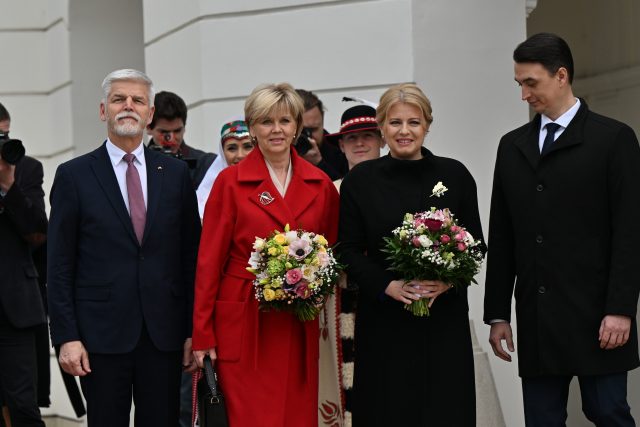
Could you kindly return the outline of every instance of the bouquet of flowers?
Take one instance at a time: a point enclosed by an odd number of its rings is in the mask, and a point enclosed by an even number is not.
[[[470,282],[477,283],[473,277],[480,271],[484,256],[482,241],[475,239],[464,227],[460,226],[452,213],[447,209],[437,209],[432,207],[430,211],[405,215],[402,225],[392,231],[392,237],[386,237],[383,251],[389,254],[390,269],[399,273],[406,279],[420,279],[437,280],[451,284],[456,288],[468,286]],[[415,316],[429,316],[429,298],[422,298],[404,306]],[[432,195],[438,197],[447,189],[439,182],[434,189]]]
[[[316,318],[327,296],[334,293],[334,285],[337,281],[340,267],[333,255],[332,250],[324,236],[302,230],[291,231],[287,223],[283,232],[276,230],[267,238],[256,237],[247,270],[257,276],[254,280],[255,296],[262,310],[282,310],[291,311],[302,321],[312,320]]]

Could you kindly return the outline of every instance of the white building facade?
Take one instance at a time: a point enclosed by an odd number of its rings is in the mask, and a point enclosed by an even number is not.
[[[185,140],[191,145],[211,152],[217,149],[220,126],[229,118],[242,113],[244,99],[257,84],[284,81],[316,93],[326,105],[325,128],[336,131],[342,111],[353,104],[341,103],[342,96],[354,96],[375,101],[392,84],[415,81],[432,100],[434,120],[425,144],[438,155],[456,158],[467,166],[476,179],[482,222],[487,235],[492,175],[498,141],[503,134],[529,120],[528,106],[520,100],[520,91],[513,80],[512,49],[535,31],[555,31],[568,40],[576,55],[576,93],[586,99],[592,109],[627,122],[640,134],[640,24],[640,9],[634,0],[621,0],[611,5],[604,2],[572,0],[559,5],[549,0],[187,0],[178,2],[167,0],[0,0],[0,45],[3,53],[0,68],[0,100],[12,114],[12,135],[25,141],[28,153],[44,162],[47,198],[57,164],[96,148],[106,137],[105,125],[97,118],[103,77],[116,68],[144,69],[159,89],[178,93],[190,107]],[[477,337],[478,426],[524,426],[521,391],[516,360],[509,365],[493,356],[488,343],[488,327],[482,323],[483,272],[470,291],[470,314]],[[56,426],[54,416],[74,418],[56,368],[52,365],[52,407],[43,411]],[[629,396],[636,419],[640,420],[640,373],[631,374]],[[581,414],[578,394],[573,391],[570,406],[570,426],[588,425]]]

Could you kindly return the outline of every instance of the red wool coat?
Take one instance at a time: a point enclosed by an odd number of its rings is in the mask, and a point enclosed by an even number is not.
[[[283,230],[285,225],[323,234],[331,244],[335,242],[337,234],[339,197],[330,179],[321,171],[291,151],[293,175],[283,200],[273,184],[261,152],[257,148],[242,162],[221,172],[216,181],[206,205],[197,267],[194,310],[193,349],[200,350],[216,347],[218,359],[217,364],[221,389],[225,395],[231,427],[284,427],[317,426],[318,360],[318,321],[301,322],[289,313],[259,311],[252,283],[253,275],[245,271],[255,237],[267,237],[274,229]],[[264,192],[274,198],[272,202],[266,203]]]

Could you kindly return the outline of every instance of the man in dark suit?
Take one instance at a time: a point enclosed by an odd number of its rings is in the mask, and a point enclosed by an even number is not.
[[[37,404],[36,330],[46,322],[45,316],[38,285],[38,276],[32,257],[32,248],[42,244],[46,236],[47,222],[44,203],[43,178],[43,168],[40,162],[28,156],[23,157],[14,164],[7,163],[0,153],[0,394],[4,396],[4,403],[8,408],[11,421],[15,426],[44,426]],[[11,117],[4,106],[0,103],[0,132],[6,143]]]
[[[503,360],[510,361],[512,356],[502,347],[505,340],[510,353],[514,351],[511,326],[511,300],[515,290],[519,351],[519,372],[522,379],[526,426],[560,426],[565,424],[569,385],[574,375],[579,378],[584,415],[598,426],[635,426],[626,397],[628,371],[639,366],[636,314],[640,284],[637,267],[640,236],[640,146],[630,126],[590,111],[584,100],[575,97],[572,90],[573,60],[568,44],[555,34],[541,33],[529,38],[514,50],[515,79],[522,89],[522,97],[537,114],[531,122],[505,135],[498,148],[492,195],[484,320],[491,325],[490,340],[494,353]]]
[[[132,394],[135,405],[135,426],[177,426],[181,364],[188,370],[194,370],[190,338],[194,275],[200,226],[195,194],[191,185],[188,169],[184,162],[148,149],[142,143],[143,133],[154,112],[152,82],[145,74],[135,70],[117,70],[108,75],[103,83],[104,98],[100,105],[100,118],[107,123],[108,139],[96,150],[59,166],[52,189],[48,253],[48,285],[52,340],[55,345],[61,345],[59,361],[65,371],[79,376],[87,404],[89,426],[128,426]]]

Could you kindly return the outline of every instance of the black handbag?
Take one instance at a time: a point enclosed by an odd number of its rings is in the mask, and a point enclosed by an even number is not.
[[[202,378],[198,382],[197,387],[198,405],[199,427],[229,427],[227,413],[223,396],[218,386],[216,373],[210,358],[207,354],[202,362],[204,366]]]

